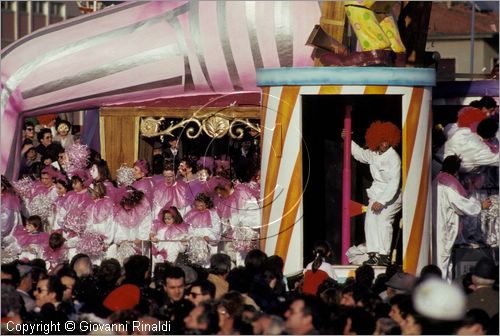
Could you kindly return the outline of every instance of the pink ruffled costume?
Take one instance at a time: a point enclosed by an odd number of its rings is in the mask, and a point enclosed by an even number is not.
[[[14,230],[13,234],[17,244],[22,250],[19,256],[20,260],[26,259],[31,260],[37,258],[41,258],[43,255],[43,250],[48,244],[49,234],[45,232],[28,233],[22,225],[18,225]]]
[[[93,200],[89,203],[87,210],[89,217],[89,221],[88,228],[93,231],[97,232],[105,236],[106,236],[105,242],[108,246],[113,242],[116,229],[115,221],[113,219],[114,204],[111,198],[105,196],[104,198]]]
[[[153,222],[153,228],[152,232],[156,234],[156,238],[160,241],[153,244],[153,263],[168,261],[169,262],[175,262],[179,253],[184,252],[186,248],[185,244],[179,241],[161,241],[164,240],[180,240],[188,238],[188,227],[186,223],[166,225],[163,221],[158,219]]]
[[[188,187],[186,183],[182,181],[177,181],[171,186],[167,186],[163,180],[157,182],[154,186],[153,201],[153,216],[156,217],[160,214],[161,209],[166,208],[173,206],[177,207],[182,216],[189,211],[191,203],[187,196],[188,192]]]
[[[248,244],[242,241],[237,241],[233,232],[236,227],[243,227],[255,231],[254,239],[258,239],[258,231],[261,226],[261,209],[256,198],[254,196],[254,191],[249,188],[246,184],[235,184],[233,191],[227,198],[216,197],[214,201],[218,213],[222,222],[222,236],[226,239],[234,239],[235,246],[230,242],[224,244],[223,251],[232,256],[234,252],[234,260],[238,266],[243,265],[245,257],[252,244]],[[238,250],[234,251],[236,246],[243,246],[249,246],[247,250]],[[250,232],[245,235],[250,237]]]
[[[22,224],[21,212],[21,204],[20,200],[17,195],[10,193],[6,192],[1,194],[1,211],[0,215],[1,221],[1,233],[2,239],[9,237],[12,233],[15,226]]]

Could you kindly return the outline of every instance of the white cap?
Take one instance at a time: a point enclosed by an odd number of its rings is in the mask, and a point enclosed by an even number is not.
[[[413,304],[416,311],[423,316],[432,319],[446,321],[454,321],[462,319],[465,315],[466,311],[466,296],[461,288],[453,284],[449,284],[445,281],[437,278],[429,278],[415,288],[413,295]]]

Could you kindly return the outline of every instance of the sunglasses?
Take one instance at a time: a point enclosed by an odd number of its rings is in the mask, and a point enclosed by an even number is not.
[[[26,128],[26,131],[32,131],[35,129],[31,128]]]
[[[191,292],[190,291],[189,296],[191,296],[196,299],[197,297],[203,295],[202,293],[197,293]]]
[[[47,291],[47,289],[38,287],[34,290],[39,293],[43,293],[43,291]]]

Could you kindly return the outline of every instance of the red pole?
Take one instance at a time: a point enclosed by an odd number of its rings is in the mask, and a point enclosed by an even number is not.
[[[350,216],[349,207],[351,195],[351,131],[352,127],[351,118],[352,106],[348,104],[345,108],[344,131],[345,129],[344,146],[343,184],[342,191],[342,252],[341,260],[343,265],[348,264],[348,259],[346,253],[349,248],[351,243],[350,234]]]

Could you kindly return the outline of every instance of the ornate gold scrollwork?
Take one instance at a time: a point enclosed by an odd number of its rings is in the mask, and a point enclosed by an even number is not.
[[[173,131],[180,128],[184,128],[193,123],[196,125],[197,129],[191,126],[185,130],[187,138],[194,139],[201,135],[202,131],[212,138],[221,138],[228,134],[231,138],[240,139],[244,136],[244,129],[248,128],[260,134],[261,130],[259,124],[255,124],[246,119],[240,119],[225,113],[218,112],[202,113],[193,113],[191,118],[186,119],[174,124],[173,120],[165,130],[160,130],[160,127],[165,118],[156,118],[150,117],[142,118],[140,129],[141,135],[147,137],[154,137],[168,135],[173,137]]]

